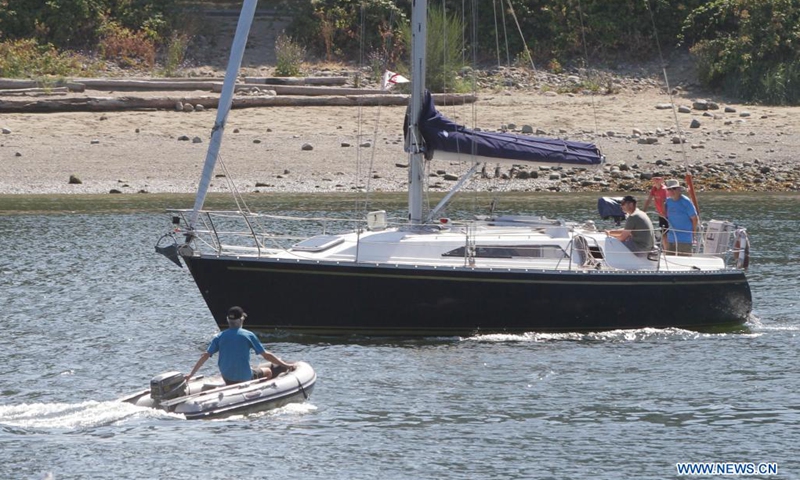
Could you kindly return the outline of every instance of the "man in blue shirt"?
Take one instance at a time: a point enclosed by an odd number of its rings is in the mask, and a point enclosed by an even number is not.
[[[229,328],[219,333],[213,338],[206,351],[200,358],[190,373],[186,377],[187,382],[198,371],[208,358],[219,351],[218,366],[224,380],[228,385],[243,382],[258,378],[271,378],[281,372],[293,368],[294,364],[285,362],[265,350],[255,334],[241,327],[247,315],[241,307],[235,306],[229,309],[227,316]],[[253,368],[250,367],[250,349],[274,365],[270,366]]]
[[[665,206],[669,228],[667,235],[667,243],[664,248],[667,254],[686,256],[692,256],[692,247],[698,224],[698,217],[696,207],[689,198],[682,194],[682,188],[677,180],[671,179],[666,182],[668,197],[665,202]]]

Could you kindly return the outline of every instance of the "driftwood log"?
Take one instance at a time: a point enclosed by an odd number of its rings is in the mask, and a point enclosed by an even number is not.
[[[24,99],[0,100],[0,113],[41,113],[79,111],[108,111],[131,110],[174,109],[177,103],[201,105],[206,108],[217,108],[219,98],[210,96],[192,97],[142,97],[126,96],[124,97],[99,97],[65,98],[41,100]],[[384,94],[380,95],[336,96],[282,96],[244,97],[234,98],[233,108],[273,107],[326,106],[400,106],[408,104],[408,96],[397,94]],[[476,96],[469,94],[433,94],[437,105],[446,105],[472,103],[476,101]]]
[[[85,85],[78,82],[74,82],[56,81],[51,84],[47,84],[50,82],[44,82],[32,80],[12,79],[0,78],[0,89],[7,90],[12,90],[40,88],[45,89],[52,86],[53,88],[60,87],[65,87],[74,92],[85,92]]]
[[[70,90],[66,87],[55,87],[51,88],[26,88],[4,89],[0,90],[0,96],[30,96],[53,95],[66,95]]]
[[[84,84],[88,89],[103,91],[168,91],[195,90],[212,91],[215,84],[222,85],[222,79],[213,79],[209,80],[203,79],[182,78],[178,79],[78,79],[79,82]]]
[[[255,89],[273,91],[278,95],[294,95],[317,96],[348,95],[369,95],[384,94],[383,91],[376,89],[318,86],[295,86],[273,85],[244,83],[235,85],[235,91],[249,91]],[[212,91],[219,93],[222,89],[222,84],[215,84]]]
[[[86,88],[103,91],[184,91],[189,90],[220,91],[224,78],[189,78],[179,77],[172,78],[77,78],[72,81],[55,81],[52,86],[59,87],[67,87],[72,91],[83,92]],[[247,77],[244,83],[259,86],[269,85],[298,87],[303,86],[342,86],[348,81],[347,77]],[[0,89],[47,88],[47,82],[33,80],[13,79],[6,79],[0,78]]]
[[[340,86],[346,84],[348,77],[245,77],[245,83],[250,84],[283,85],[315,85]]]

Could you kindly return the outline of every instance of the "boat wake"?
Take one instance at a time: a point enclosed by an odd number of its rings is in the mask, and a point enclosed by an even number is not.
[[[80,403],[42,403],[0,406],[0,428],[11,433],[25,434],[42,431],[55,430],[83,430],[113,425],[133,419],[146,419],[150,418],[176,420],[185,420],[183,415],[166,412],[162,410],[136,406],[128,403],[117,401],[98,402],[94,400]],[[317,407],[308,403],[294,403],[272,410],[246,415],[248,419],[286,417],[297,417],[316,411]],[[245,418],[243,414],[213,421],[227,421]]]
[[[730,334],[752,336],[759,336],[759,333],[745,332],[732,333],[728,332],[720,333],[709,333],[692,331],[678,328],[643,328],[641,329],[625,329],[597,332],[579,333],[581,332],[544,333],[530,332],[522,334],[494,334],[478,335],[464,338],[463,341],[489,342],[499,343],[508,342],[544,342],[563,341],[586,342],[612,342],[617,343],[651,341],[664,339],[685,340],[730,335]]]
[[[117,401],[97,402],[93,401],[72,404],[64,403],[42,403],[0,406],[0,426],[32,431],[56,429],[63,430],[80,430],[111,425],[132,418],[161,417],[168,417],[183,418],[158,410],[148,409]]]
[[[304,403],[292,403],[276,409],[268,410],[247,415],[247,418],[252,419],[262,418],[293,417],[302,416],[316,411],[318,407],[310,403],[306,402]],[[218,421],[223,421],[238,418],[243,418],[243,416],[233,416],[225,419],[221,419]]]
[[[794,318],[771,318],[769,324],[764,324],[760,318],[754,314],[751,314],[746,325],[753,330],[761,332],[772,331],[800,331],[800,326]]]

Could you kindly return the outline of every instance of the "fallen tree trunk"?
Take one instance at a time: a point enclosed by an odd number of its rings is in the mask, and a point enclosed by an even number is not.
[[[219,97],[132,97],[125,97],[92,97],[37,100],[0,100],[0,113],[42,113],[80,111],[110,111],[163,109],[174,110],[177,103],[201,105],[206,108],[217,108]],[[275,107],[327,106],[400,106],[408,104],[408,95],[377,95],[345,96],[290,96],[244,97],[234,98],[233,108]],[[475,95],[455,94],[435,94],[434,99],[439,105],[472,103],[476,101]]]
[[[344,85],[347,81],[349,77],[245,77],[245,83],[249,84],[272,85],[318,85],[339,86]]]
[[[80,83],[85,84],[87,88],[104,91],[154,91],[197,90],[212,91],[215,85],[222,85],[221,80],[178,79],[80,79]]]
[[[85,88],[103,91],[168,91],[172,90],[181,91],[191,90],[220,91],[224,78],[187,78],[179,77],[172,78],[78,78],[68,82],[61,81],[55,82],[53,86],[65,86],[74,91],[83,92]],[[314,86],[340,86],[346,83],[348,77],[307,77],[303,78],[287,77],[247,77],[244,83],[257,86],[272,85],[289,87]],[[23,79],[0,79],[0,89],[37,88],[47,88],[47,82]]]
[[[51,87],[65,87],[74,92],[81,92],[85,91],[85,85],[78,82],[71,82],[59,81],[51,82],[21,79],[14,79],[0,78],[0,89],[9,90],[13,90],[39,88],[45,89]]]
[[[26,88],[6,89],[0,90],[0,96],[15,96],[17,95],[21,96],[32,95],[66,95],[70,90],[66,87],[55,87],[53,88]]]
[[[367,95],[384,94],[383,91],[376,89],[368,89],[320,86],[294,86],[272,85],[262,85],[248,83],[244,84],[237,84],[234,91],[251,91],[255,89],[262,90],[273,91],[278,95],[330,96],[335,95],[340,96],[345,95]],[[218,84],[213,86],[213,91],[218,93],[222,91],[222,84]]]

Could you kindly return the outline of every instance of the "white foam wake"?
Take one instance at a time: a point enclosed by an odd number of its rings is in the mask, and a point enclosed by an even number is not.
[[[169,415],[162,411],[139,407],[126,403],[115,401],[100,402],[92,401],[72,404],[64,403],[40,403],[0,406],[0,425],[28,429],[59,429],[72,430],[89,428],[113,424],[134,416],[162,416]]]

